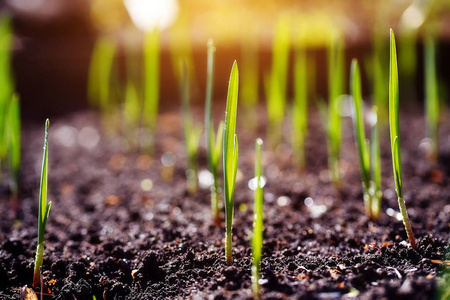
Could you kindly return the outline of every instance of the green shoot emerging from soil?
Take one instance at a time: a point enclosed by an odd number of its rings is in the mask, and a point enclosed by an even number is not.
[[[256,141],[255,152],[255,176],[257,180],[257,183],[254,195],[254,220],[253,224],[252,247],[252,255],[253,259],[252,266],[252,287],[253,293],[256,298],[260,298],[261,291],[260,293],[261,288],[259,283],[260,275],[260,266],[262,254],[263,236],[263,190],[261,186],[262,168],[262,146],[263,142],[259,137]]]
[[[149,139],[150,142],[149,147],[150,152],[153,153],[154,149],[155,134],[157,121],[159,98],[159,81],[160,63],[159,59],[160,49],[160,33],[158,29],[146,33],[144,44],[144,78],[145,82],[144,87],[144,95],[143,122],[144,126],[148,127],[150,131],[149,132],[151,136]]]
[[[350,88],[352,93],[354,107],[353,108],[353,120],[355,135],[355,141],[358,151],[360,163],[364,196],[364,203],[367,216],[373,219],[377,219],[379,215],[381,200],[381,185],[380,187],[381,177],[380,156],[377,125],[376,120],[374,120],[372,131],[372,153],[370,147],[370,141],[365,139],[363,110],[363,106],[361,88],[361,81],[360,72],[357,60],[353,59],[351,66]]]
[[[307,81],[306,58],[305,48],[298,48],[295,55],[294,78],[294,89],[295,95],[292,114],[292,130],[291,135],[294,163],[299,171],[303,171],[305,167],[305,143],[307,132],[307,119],[308,115],[307,94]]]
[[[437,81],[435,51],[435,41],[432,36],[428,36],[425,41],[424,63],[425,69],[425,100],[426,122],[426,136],[432,140],[432,149],[430,153],[430,159],[435,163],[437,163],[438,157],[438,134],[439,112],[439,102]]]
[[[267,110],[269,123],[268,126],[268,135],[271,147],[275,148],[282,141],[282,124],[284,119],[286,102],[287,72],[288,68],[289,48],[289,40],[290,34],[289,29],[289,23],[284,19],[280,19],[277,23],[273,44],[272,67],[270,75],[265,78],[265,84],[267,100]]]
[[[219,178],[218,171],[223,139],[223,122],[220,122],[217,133],[217,137],[215,137],[214,130],[214,126],[211,114],[212,106],[213,83],[214,67],[214,56],[215,48],[212,40],[208,41],[207,71],[207,75],[205,115],[205,121],[206,139],[208,163],[209,169],[213,177],[213,184],[211,188],[211,203],[214,222],[216,226],[220,226],[220,211],[221,207],[220,196]]]
[[[43,259],[45,240],[44,242],[45,229],[47,221],[51,206],[51,202],[47,203],[47,190],[48,168],[48,135],[49,121],[47,118],[45,125],[45,136],[41,177],[39,200],[38,225],[38,241],[35,260],[33,283],[33,287],[36,287],[40,285],[40,269],[43,263]]]
[[[21,156],[20,150],[21,140],[21,134],[20,136],[21,126],[20,115],[19,100],[17,96],[13,95],[11,101],[9,105],[8,120],[8,133],[9,157],[11,177],[11,181],[10,185],[11,189],[11,203],[14,211],[18,210],[17,209],[18,201],[18,194],[19,176]]]
[[[238,98],[238,93],[239,75],[236,60],[233,64],[230,76],[228,90],[226,109],[225,118],[223,142],[223,163],[224,183],[225,205],[225,219],[226,231],[225,250],[226,262],[230,265],[232,262],[232,229],[234,209],[234,198],[235,183],[237,171],[238,153],[238,140],[235,132],[236,128],[236,121]]]
[[[402,190],[401,163],[400,144],[399,135],[400,137],[399,126],[399,91],[398,76],[397,57],[394,32],[390,28],[390,53],[389,76],[389,113],[390,133],[393,170],[400,211],[402,215],[403,221],[411,247],[415,249],[416,245],[412,229],[408,216]]]
[[[329,68],[328,73],[329,77],[328,80],[329,98],[328,121],[327,128],[328,162],[331,182],[336,186],[340,185],[339,163],[340,151],[342,141],[341,124],[341,116],[340,112],[341,106],[341,99],[344,89],[344,79],[343,75],[344,69],[344,43],[342,37],[335,37],[331,42],[328,61]]]
[[[190,94],[189,79],[186,62],[182,62],[182,69],[183,67],[181,82],[181,92],[182,124],[184,131],[184,136],[187,158],[187,168],[186,172],[187,182],[187,189],[190,194],[193,195],[197,193],[198,173],[198,166],[197,157],[198,151],[202,130],[202,126],[199,124],[193,124],[192,116],[190,112],[189,102]]]

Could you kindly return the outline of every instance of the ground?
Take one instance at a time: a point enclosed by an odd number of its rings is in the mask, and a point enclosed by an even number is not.
[[[185,182],[185,157],[178,112],[166,111],[159,118],[156,153],[152,156],[140,153],[116,136],[110,137],[103,134],[99,115],[91,112],[77,113],[51,120],[49,143],[49,187],[52,206],[47,227],[43,271],[44,281],[52,296],[47,299],[115,299],[251,299],[251,251],[249,238],[252,226],[253,191],[248,188],[248,182],[253,176],[254,142],[257,136],[265,137],[264,126],[251,133],[241,118],[237,128],[239,140],[239,168],[235,198],[235,215],[233,233],[233,265],[227,265],[224,256],[224,226],[219,228],[213,225],[208,188],[203,188],[194,196],[187,194]],[[359,167],[350,120],[344,120],[342,159],[342,187],[338,192],[328,181],[326,141],[317,113],[311,112],[307,148],[307,169],[301,174],[291,166],[292,152],[288,143],[280,145],[272,152],[265,143],[263,155],[264,173],[267,179],[265,189],[265,222],[262,267],[262,290],[264,299],[348,299],[433,299],[448,286],[450,278],[443,275],[445,261],[449,259],[450,213],[450,144],[448,123],[441,126],[441,156],[438,166],[431,165],[418,148],[424,133],[423,117],[417,108],[400,115],[404,192],[409,214],[418,243],[418,250],[409,247],[402,222],[397,219],[398,206],[393,181],[388,132],[382,129],[383,193],[382,215],[378,221],[370,221],[364,213]],[[37,233],[37,201],[44,130],[43,123],[24,125],[23,144],[22,183],[19,197],[21,206],[16,222],[8,202],[8,189],[3,181],[0,191],[2,217],[0,223],[0,299],[18,299],[19,288],[32,282]],[[169,151],[176,159],[174,168],[163,166],[161,159]],[[202,145],[199,160],[201,171],[206,168],[205,150]],[[289,134],[286,125],[285,140],[289,142]]]

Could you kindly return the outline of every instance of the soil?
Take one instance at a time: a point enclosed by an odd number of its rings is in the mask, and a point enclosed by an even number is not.
[[[44,299],[156,299],[251,299],[251,251],[249,239],[252,226],[253,191],[248,188],[248,180],[253,177],[254,142],[257,135],[264,136],[265,128],[259,125],[257,133],[247,132],[244,120],[238,125],[239,151],[239,168],[235,198],[233,265],[227,265],[224,256],[224,226],[217,228],[212,221],[209,188],[200,188],[195,197],[187,194],[185,179],[185,157],[178,112],[164,112],[159,119],[156,153],[151,157],[134,150],[123,151],[126,145],[121,138],[102,135],[99,115],[90,111],[51,120],[49,139],[49,197],[53,204],[47,225],[45,251],[42,272],[49,294]],[[409,246],[402,222],[397,219],[398,207],[391,167],[388,131],[382,132],[383,192],[382,214],[378,221],[371,221],[364,214],[359,168],[350,120],[344,120],[342,159],[341,166],[343,177],[341,189],[337,192],[328,179],[326,141],[317,113],[311,113],[307,150],[307,170],[300,174],[291,166],[292,152],[287,142],[271,152],[265,143],[263,155],[264,172],[267,179],[265,189],[265,223],[262,265],[262,298],[268,299],[434,299],[449,287],[450,274],[445,275],[445,260],[449,261],[450,211],[450,127],[448,123],[441,126],[441,156],[438,166],[432,166],[420,151],[419,145],[424,133],[423,118],[418,109],[401,115],[403,180],[406,203],[419,248],[415,251]],[[27,285],[31,287],[37,236],[37,202],[44,131],[43,123],[25,125],[23,129],[23,158],[18,223],[8,204],[8,189],[3,181],[1,186],[0,251],[0,299],[19,299],[19,288]],[[177,157],[173,169],[162,166],[161,156],[169,151]],[[202,145],[199,159],[201,171],[206,168],[206,154]]]

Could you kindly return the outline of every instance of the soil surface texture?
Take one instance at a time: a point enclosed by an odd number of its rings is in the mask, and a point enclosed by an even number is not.
[[[253,216],[253,192],[247,183],[254,175],[254,144],[257,137],[265,137],[265,127],[261,126],[251,133],[242,115],[238,118],[239,157],[233,231],[233,264],[227,265],[224,255],[224,226],[216,227],[213,222],[206,169],[206,154],[203,140],[200,148],[199,159],[201,184],[196,195],[187,193],[185,176],[186,160],[178,111],[160,114],[155,151],[151,156],[138,151],[125,139],[104,134],[98,114],[86,111],[51,120],[49,136],[49,195],[52,205],[46,230],[44,261],[42,269],[46,294],[44,299],[146,299],[251,299],[251,255],[250,240]],[[272,151],[265,140],[263,155],[263,168],[265,177],[264,242],[261,268],[262,299],[432,299],[449,297],[450,276],[448,271],[450,226],[450,123],[442,124],[439,164],[434,166],[427,160],[419,146],[424,135],[424,120],[419,108],[400,115],[404,197],[418,246],[416,250],[410,248],[402,221],[398,219],[398,207],[393,178],[388,128],[381,130],[383,189],[382,212],[379,221],[372,221],[365,216],[358,158],[354,143],[351,119],[344,119],[341,170],[343,183],[338,191],[329,182],[325,136],[317,113],[311,112],[306,149],[307,167],[301,174],[293,167],[288,124],[284,133],[285,142]],[[9,205],[8,175],[3,176],[0,191],[0,283],[0,299],[19,299],[19,289],[26,285],[31,288],[37,237],[37,220],[39,185],[44,130],[43,124],[25,124],[23,130],[20,205],[16,218]]]

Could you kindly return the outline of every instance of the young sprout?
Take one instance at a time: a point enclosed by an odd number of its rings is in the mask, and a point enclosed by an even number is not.
[[[170,35],[169,42],[170,52],[173,69],[173,73],[178,81],[181,82],[183,74],[183,70],[178,65],[180,60],[183,60],[186,65],[190,80],[191,88],[194,92],[196,89],[196,81],[195,83],[196,74],[195,65],[193,56],[192,43],[189,20],[186,15],[180,15],[175,23],[170,27],[169,34]]]
[[[295,55],[294,76],[294,95],[295,95],[292,114],[292,130],[291,134],[294,164],[297,167],[299,171],[303,171],[305,167],[305,142],[307,133],[308,119],[307,121],[308,114],[307,93],[308,95],[307,84],[306,55],[304,48],[298,48]]]
[[[399,28],[400,32],[399,41],[399,58],[398,64],[400,69],[402,73],[402,80],[406,86],[412,86],[414,85],[417,68],[417,62],[418,58],[416,45],[418,41],[418,32],[417,28],[411,28],[409,24],[405,26],[405,23],[410,23],[407,19],[411,17],[406,15],[408,14],[403,14],[401,19]],[[415,90],[413,89],[404,90],[409,93],[410,96],[415,96]],[[413,8],[417,10],[416,4],[412,4]],[[421,14],[423,12],[416,12]]]
[[[11,177],[11,181],[10,185],[11,189],[11,202],[13,211],[17,211],[18,205],[18,196],[19,176],[21,157],[21,133],[20,135],[21,127],[20,114],[19,101],[17,95],[13,95],[10,104],[9,102],[8,123],[8,134],[9,158]]]
[[[197,155],[202,131],[202,127],[199,123],[194,125],[190,111],[189,104],[190,91],[189,88],[189,79],[186,64],[183,62],[182,66],[183,70],[181,82],[181,92],[182,124],[184,131],[184,135],[187,157],[187,168],[186,172],[187,182],[187,190],[192,195],[196,194],[198,182],[198,168]]]
[[[89,68],[88,87],[88,99],[91,105],[91,106],[99,108],[104,113],[110,109],[110,105],[109,101],[111,88],[110,85],[111,74],[116,48],[115,42],[107,37],[102,37],[97,40],[93,50]]]
[[[372,213],[371,214],[373,219],[378,219],[381,208],[382,193],[381,184],[381,159],[379,138],[378,127],[378,112],[376,106],[372,108],[374,119],[372,126],[371,139],[371,174],[372,182],[371,182],[374,196],[372,202],[371,209]]]
[[[372,131],[372,152],[370,148],[370,141],[365,139],[363,110],[363,106],[361,88],[361,82],[359,66],[357,60],[353,58],[351,68],[350,89],[352,93],[354,107],[353,108],[353,120],[355,135],[355,142],[357,147],[360,163],[362,179],[362,183],[364,196],[364,203],[367,216],[373,219],[377,219],[379,215],[381,200],[381,177],[380,156],[378,136],[376,116],[376,110],[373,112],[374,116]]]
[[[425,66],[425,100],[426,122],[426,135],[432,142],[432,150],[430,154],[430,159],[435,163],[438,161],[438,141],[439,107],[438,87],[437,83],[435,49],[435,41],[433,37],[429,36],[425,40],[424,64]]]
[[[141,112],[141,108],[139,99],[138,92],[135,85],[128,79],[126,86],[125,96],[125,100],[123,106],[124,131],[126,136],[133,136],[133,131],[139,128],[140,124]]]
[[[223,138],[223,122],[220,122],[217,132],[217,136],[215,139],[214,129],[214,125],[211,114],[212,106],[213,83],[214,67],[214,57],[215,47],[212,39],[208,41],[207,70],[207,75],[205,115],[205,122],[206,138],[207,152],[208,166],[213,178],[213,184],[211,188],[211,204],[214,222],[218,227],[220,224],[220,211],[221,207],[220,196],[219,177],[218,170]]]
[[[116,45],[115,41],[108,37],[100,37],[96,42],[92,54],[89,69],[87,94],[89,103],[91,106],[99,110],[101,115],[103,128],[107,133],[111,133],[118,129],[116,120],[117,116],[115,115],[116,111],[114,110],[116,106],[112,100],[112,92],[113,88],[111,84],[112,72],[116,50]]]
[[[253,293],[256,298],[260,298],[261,290],[259,281],[260,277],[260,266],[262,253],[263,237],[263,202],[264,198],[263,193],[263,189],[261,185],[262,169],[262,147],[263,141],[258,138],[255,145],[255,176],[257,180],[257,184],[254,195],[254,220],[253,224],[252,247],[252,255],[253,259],[252,266],[252,287]]]
[[[271,146],[274,148],[282,141],[282,125],[285,113],[286,99],[287,75],[288,68],[290,27],[288,21],[283,18],[277,22],[273,44],[272,63],[272,67],[270,75],[265,78],[265,85],[267,100],[267,110],[269,122],[268,129],[268,134]]]
[[[223,142],[223,169],[224,177],[225,219],[226,231],[225,250],[226,262],[230,265],[232,262],[232,229],[234,209],[234,193],[237,170],[238,154],[238,140],[235,132],[236,128],[236,121],[238,98],[238,93],[239,75],[236,60],[233,64],[230,76],[228,89],[226,109],[225,118]]]
[[[40,269],[43,263],[43,258],[45,241],[44,238],[45,233],[45,229],[51,206],[51,202],[47,202],[47,190],[48,168],[48,136],[49,120],[47,119],[45,123],[45,135],[41,176],[40,188],[39,201],[38,224],[38,238],[35,262],[33,282],[33,287],[39,286],[41,281],[40,273]]]
[[[12,32],[10,17],[0,17],[0,170],[4,162],[6,162],[8,153],[8,146],[6,130],[7,126],[8,104],[14,89],[13,84],[10,67],[11,57]]]
[[[341,108],[341,97],[344,91],[344,79],[343,75],[344,69],[344,43],[342,37],[337,37],[332,40],[328,55],[328,64],[329,68],[328,72],[329,106],[327,118],[328,119],[327,126],[328,162],[331,182],[336,186],[340,186],[339,160],[342,136],[341,129],[341,116],[340,112]]]
[[[158,108],[159,100],[159,82],[160,62],[159,58],[160,52],[160,33],[158,29],[154,29],[153,31],[146,33],[144,44],[144,96],[143,119],[144,126],[148,127],[150,131],[150,152],[153,153],[154,149],[155,134],[157,123]]]
[[[397,57],[394,32],[390,28],[390,53],[389,76],[389,121],[393,169],[395,183],[399,206],[408,238],[412,248],[416,249],[416,244],[412,229],[408,216],[402,190],[401,163],[400,142],[399,138],[400,134],[399,129],[399,93],[398,76]]]

